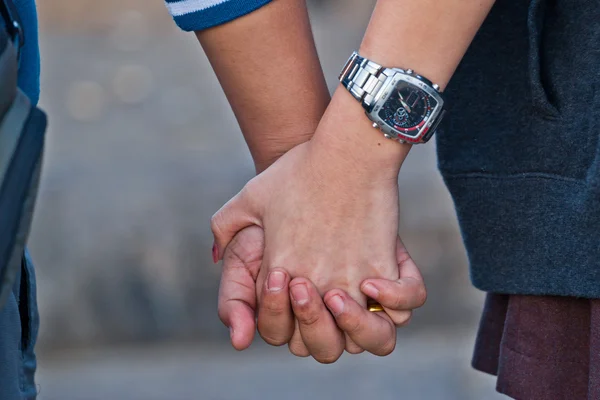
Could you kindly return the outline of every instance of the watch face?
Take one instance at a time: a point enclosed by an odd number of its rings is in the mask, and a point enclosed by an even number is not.
[[[437,101],[423,90],[407,82],[402,81],[398,83],[381,108],[378,115],[386,124],[398,131],[408,136],[417,136],[437,106]]]

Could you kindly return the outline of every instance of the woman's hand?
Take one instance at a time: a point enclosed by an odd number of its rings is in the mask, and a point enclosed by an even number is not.
[[[360,283],[367,278],[381,278],[395,280],[399,278],[396,256],[396,242],[398,227],[398,193],[397,176],[402,162],[408,151],[408,147],[385,139],[371,128],[358,103],[347,93],[338,91],[311,141],[300,145],[288,152],[264,172],[249,182],[240,193],[224,206],[212,219],[212,229],[215,236],[218,258],[236,233],[246,227],[256,225],[264,229],[265,239],[264,255],[256,286],[261,289],[273,270],[283,269],[293,278],[305,278],[290,283],[290,292],[295,311],[307,304],[315,289],[320,296],[333,289],[340,289],[363,308],[366,304],[366,296],[360,291]],[[329,332],[327,343],[306,340],[307,330],[301,327],[312,324],[300,324],[289,319],[286,324],[279,324],[277,345],[289,341],[292,353],[304,356],[315,353],[326,347],[340,354],[344,348],[351,352],[358,352],[363,349],[340,331]],[[260,333],[262,325],[270,326],[269,316],[259,311],[258,322]],[[263,291],[259,291],[258,300],[260,305]],[[334,320],[327,312],[323,318]],[[271,341],[269,335],[264,340]]]

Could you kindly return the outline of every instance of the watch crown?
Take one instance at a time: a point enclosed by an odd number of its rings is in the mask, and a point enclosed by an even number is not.
[[[392,136],[388,134],[384,134],[384,137],[388,139],[392,139]]]
[[[438,91],[440,90],[440,86],[437,84],[433,84],[433,89],[437,91]]]
[[[375,122],[373,122],[372,127],[375,128],[379,128],[379,125]]]

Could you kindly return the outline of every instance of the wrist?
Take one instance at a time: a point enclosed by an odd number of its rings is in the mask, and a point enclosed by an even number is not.
[[[343,87],[339,86],[316,131],[311,143],[317,150],[325,152],[324,156],[341,158],[358,174],[364,174],[368,176],[397,179],[402,164],[411,148],[411,144],[404,144],[385,138],[381,132],[372,127],[372,123],[367,117],[360,103]]]
[[[299,99],[295,107],[284,107],[274,114],[262,115],[258,118],[252,120],[252,124],[246,123],[242,129],[254,161],[256,173],[261,173],[286,153],[297,146],[311,140],[330,101],[330,95],[324,83],[320,91],[314,92],[310,100]],[[269,121],[267,128],[262,121]],[[272,106],[269,110],[273,110]]]
[[[263,145],[258,149],[251,152],[255,167],[256,173],[259,174],[265,170],[274,163],[282,156],[290,150],[297,146],[310,140],[313,136],[317,123],[315,122],[314,126],[310,129],[298,131],[296,134],[290,134],[290,130],[286,131],[287,135],[283,135],[280,131],[272,135],[264,135],[265,140]]]

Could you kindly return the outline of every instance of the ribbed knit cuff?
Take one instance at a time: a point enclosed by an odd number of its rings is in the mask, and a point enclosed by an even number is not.
[[[166,0],[166,5],[178,26],[185,31],[197,31],[220,25],[252,12],[270,2],[272,0],[170,0]]]

